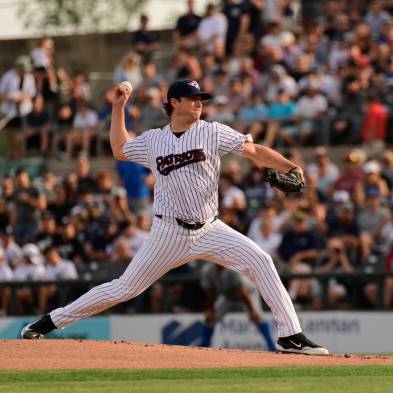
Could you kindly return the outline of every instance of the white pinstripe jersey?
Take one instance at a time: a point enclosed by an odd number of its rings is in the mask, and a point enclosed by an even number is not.
[[[169,124],[161,128],[148,130],[136,138],[128,140],[123,146],[123,153],[127,159],[143,165],[151,170],[155,178],[153,210],[154,214],[198,221],[205,221],[217,214],[218,208],[218,187],[220,167],[220,158],[230,152],[241,155],[243,151],[243,145],[245,141],[252,141],[251,136],[242,134],[227,126],[217,122],[212,123],[199,120],[180,137],[176,137],[171,130]]]

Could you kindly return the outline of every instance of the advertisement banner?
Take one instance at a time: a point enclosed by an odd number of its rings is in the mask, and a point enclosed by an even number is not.
[[[151,343],[160,343],[174,345],[180,345],[201,346],[204,328],[202,314],[162,314],[160,315],[117,315],[101,317],[95,317],[80,321],[63,330],[57,330],[46,337],[51,338],[63,338],[105,340],[109,339]],[[328,348],[331,353],[358,353],[393,354],[393,342],[392,338],[393,324],[393,312],[356,312],[338,311],[336,312],[302,312],[298,314],[304,331],[310,339]],[[250,322],[244,313],[230,313],[215,327],[212,339],[212,347],[257,350],[266,350],[266,343],[254,324]],[[0,318],[0,339],[18,339],[21,328],[37,317]],[[274,340],[276,337],[276,329],[271,313],[264,313],[265,319],[269,323]]]
[[[336,312],[302,312],[298,313],[304,331],[310,339],[328,348],[331,353],[386,353],[393,354],[393,341],[391,335],[393,328],[393,312],[356,312],[338,311]],[[140,316],[111,316],[111,330],[112,338],[132,341],[154,343],[162,343],[174,345],[200,345],[202,339],[203,319],[202,314],[168,314],[164,315]],[[266,343],[253,323],[249,321],[245,313],[230,313],[215,327],[212,343],[212,347],[245,349],[254,350],[266,350]],[[265,320],[269,322],[273,337],[276,338],[276,329],[271,313],[264,313]]]
[[[57,339],[80,339],[103,340],[110,339],[110,322],[108,317],[93,317],[88,319],[79,321],[71,326],[63,330],[62,329],[58,329],[47,335],[46,338]],[[27,324],[37,319],[37,317],[14,317],[10,318],[0,318],[0,339],[19,339],[21,329]]]

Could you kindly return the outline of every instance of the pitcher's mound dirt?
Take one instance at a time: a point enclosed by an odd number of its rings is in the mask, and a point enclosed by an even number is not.
[[[264,352],[237,350],[211,349],[191,347],[134,343],[122,341],[46,340],[6,340],[0,341],[0,370],[64,369],[117,368],[208,368],[231,367],[264,367],[313,365],[318,366],[363,365],[378,364],[393,365],[393,356],[342,355],[322,356],[287,355]]]

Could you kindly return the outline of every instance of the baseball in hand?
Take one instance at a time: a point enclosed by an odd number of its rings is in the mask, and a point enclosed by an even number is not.
[[[128,81],[122,81],[120,84],[123,88],[131,93],[133,89],[131,83]]]

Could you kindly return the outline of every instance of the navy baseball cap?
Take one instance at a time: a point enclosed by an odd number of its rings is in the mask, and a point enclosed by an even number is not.
[[[188,97],[199,95],[203,101],[212,98],[211,94],[200,90],[200,87],[197,81],[188,79],[186,80],[179,80],[171,84],[168,90],[167,97],[168,103],[171,98]]]

